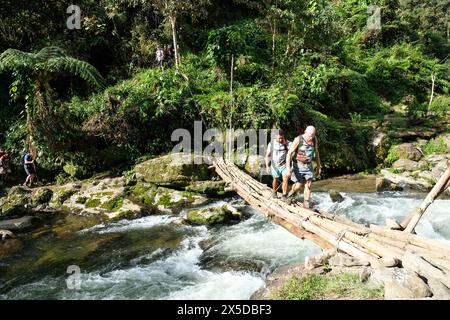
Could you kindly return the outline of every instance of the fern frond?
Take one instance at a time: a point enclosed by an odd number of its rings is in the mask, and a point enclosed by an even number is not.
[[[36,60],[34,54],[25,52],[15,49],[8,49],[0,54],[0,71],[15,69],[19,67],[23,67],[27,68],[35,64]]]
[[[40,62],[44,62],[53,58],[63,57],[66,56],[64,50],[58,47],[54,46],[49,46],[51,47],[46,47],[42,49],[37,53],[35,54],[36,60]]]
[[[65,71],[80,77],[91,85],[98,88],[102,89],[106,86],[103,78],[96,68],[87,62],[66,56],[63,57],[50,59],[48,62],[49,66],[51,67],[53,72],[60,71]]]

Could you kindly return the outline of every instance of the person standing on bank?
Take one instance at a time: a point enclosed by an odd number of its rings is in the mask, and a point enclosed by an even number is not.
[[[304,201],[303,205],[306,209],[310,207],[310,200],[312,189],[312,183],[314,176],[312,161],[315,158],[317,166],[316,167],[316,174],[321,175],[321,166],[319,152],[318,141],[316,135],[316,129],[312,126],[308,126],[305,130],[304,134],[295,138],[288,152],[286,164],[288,170],[286,174],[291,176],[291,179],[294,183],[288,198],[288,203],[290,203],[293,196],[296,193],[304,186]],[[291,166],[291,160],[293,155],[295,154],[292,167]]]
[[[24,169],[27,175],[27,177],[23,185],[27,187],[29,182],[29,187],[31,187],[36,175],[36,167],[35,162],[31,154],[32,153],[26,153],[22,158]]]
[[[272,196],[277,198],[278,182],[279,179],[282,179],[282,198],[287,201],[287,194],[289,175],[287,174],[286,159],[291,142],[286,140],[283,131],[280,129],[278,129],[276,138],[268,144],[265,160],[267,173],[271,174],[273,178],[272,184],[273,192]]]

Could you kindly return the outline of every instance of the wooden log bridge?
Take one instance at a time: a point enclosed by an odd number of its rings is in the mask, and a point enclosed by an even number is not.
[[[450,245],[440,241],[422,237],[412,233],[391,229],[373,224],[368,227],[354,222],[344,217],[324,212],[318,212],[304,208],[300,205],[296,204],[289,205],[279,199],[272,197],[272,190],[267,186],[257,181],[242,171],[232,163],[222,158],[214,158],[213,165],[218,175],[227,183],[245,200],[253,207],[270,219],[302,239],[308,239],[324,249],[342,251],[375,267],[398,266],[411,270],[428,279],[434,278],[450,289]]]

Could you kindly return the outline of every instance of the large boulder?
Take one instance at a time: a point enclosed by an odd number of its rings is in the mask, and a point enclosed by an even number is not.
[[[214,197],[223,196],[226,194],[225,187],[225,182],[221,180],[219,181],[197,181],[193,182],[186,187],[185,190],[189,192],[204,194],[205,195]]]
[[[371,144],[373,150],[376,158],[377,162],[383,162],[387,155],[391,146],[391,141],[388,135],[382,132],[375,130],[374,133]]]
[[[44,189],[40,189],[34,193],[33,194],[30,200],[32,206],[37,207],[35,206],[46,204],[50,201],[53,195],[53,191],[51,189],[47,188],[42,188]]]
[[[376,283],[380,283],[384,284],[385,292],[385,299],[411,299],[424,298],[432,296],[432,292],[428,286],[416,273],[403,268],[393,267],[395,268],[378,268],[373,270],[370,280]]]
[[[447,162],[450,162],[447,160],[443,160],[434,166],[434,167],[431,171],[431,176],[433,180],[433,182],[437,182],[446,170],[447,168]]]
[[[397,169],[409,171],[426,170],[428,167],[426,162],[424,161],[419,161],[419,162],[407,159],[399,159],[393,163],[392,167]]]
[[[25,231],[30,229],[37,225],[40,220],[38,218],[30,216],[25,216],[20,218],[14,219],[4,220],[0,221],[0,229],[10,230],[15,231]]]
[[[337,253],[329,259],[329,265],[332,266],[352,267],[353,266],[365,266],[369,265],[369,261],[362,261],[349,255],[342,253]]]
[[[201,157],[188,154],[178,154],[171,154],[146,161],[137,165],[134,170],[136,174],[137,178],[143,179],[146,183],[153,183],[160,186],[173,187],[185,187],[193,181],[198,181],[207,180],[211,177],[211,173],[208,169],[208,165],[205,160]]]
[[[195,206],[199,206],[207,203],[208,199],[204,197],[185,191],[184,192],[166,188],[161,187],[157,189],[157,190],[154,196],[154,203],[157,207],[158,211],[165,213],[175,213],[180,212],[182,208]]]
[[[426,192],[432,189],[432,185],[429,181],[422,178],[413,178],[409,176],[397,174],[391,172],[383,168],[380,172],[384,179],[388,180],[392,184],[394,184],[401,188],[409,188]]]
[[[344,201],[344,198],[338,191],[334,190],[330,190],[329,193],[330,199],[331,197],[332,202],[340,202]]]
[[[0,199],[0,217],[4,217],[17,215],[21,215],[27,212],[28,202],[31,195],[31,190],[25,187],[21,186],[15,186],[10,189],[6,197]]]
[[[383,177],[377,177],[375,181],[375,188],[377,192],[386,191],[395,191],[402,190],[402,187],[399,185],[395,183],[390,181],[390,180]]]
[[[450,152],[450,133],[446,133],[444,134],[439,136],[441,140],[447,147],[447,152]]]
[[[415,147],[412,143],[404,143],[394,147],[394,152],[398,159],[407,159],[415,161],[421,160],[422,154],[419,149]]]
[[[222,205],[224,206],[212,207],[196,210],[192,210],[187,213],[186,218],[187,221],[193,224],[200,225],[212,225],[229,222],[233,220],[238,221],[242,219],[242,214],[237,210],[229,205]]]

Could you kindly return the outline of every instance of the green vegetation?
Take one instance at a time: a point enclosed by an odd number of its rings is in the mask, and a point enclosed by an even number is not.
[[[117,211],[122,207],[124,198],[120,196],[117,196],[102,204],[102,208],[104,208],[108,210],[108,212],[112,212]]]
[[[78,197],[76,201],[76,203],[83,204],[85,204],[88,200],[88,198],[83,196],[82,197]]]
[[[88,199],[84,204],[87,208],[95,208],[99,206],[101,202],[100,199],[96,198],[90,198],[92,199]]]
[[[424,154],[428,155],[431,154],[443,154],[447,152],[449,152],[449,148],[448,148],[446,143],[443,139],[443,137],[438,137],[436,138],[431,140],[427,142],[427,144],[423,146],[422,151],[423,149]]]
[[[382,287],[376,286],[361,282],[358,275],[352,273],[346,272],[341,274],[329,275],[318,275],[314,274],[301,277],[294,276],[286,282],[280,290],[272,295],[271,298],[277,300],[292,300],[333,299],[383,299],[384,291]]]
[[[445,120],[449,112],[449,93],[450,45],[447,37],[449,8],[445,1],[349,0],[276,0],[266,1],[244,0],[167,0],[149,1],[81,0],[77,3],[83,10],[81,30],[66,29],[66,4],[56,1],[4,0],[0,10],[0,145],[9,151],[16,168],[26,147],[32,144],[37,148],[40,177],[47,175],[53,180],[80,179],[108,170],[122,172],[145,157],[151,157],[172,150],[171,133],[179,127],[192,131],[194,120],[202,120],[204,128],[227,128],[231,122],[236,129],[283,127],[291,139],[311,123],[317,127],[324,172],[351,172],[369,170],[379,164],[369,142],[373,135],[371,121],[391,114],[405,116],[404,123],[392,122],[388,128],[394,130],[422,120],[435,124]],[[155,61],[156,46],[179,43],[179,51],[174,61],[159,69]],[[367,28],[371,4],[381,9],[381,28]],[[230,69],[232,57],[234,62],[233,96],[230,95]],[[442,150],[439,146],[429,144],[426,151]],[[387,162],[394,162],[391,154]]]

